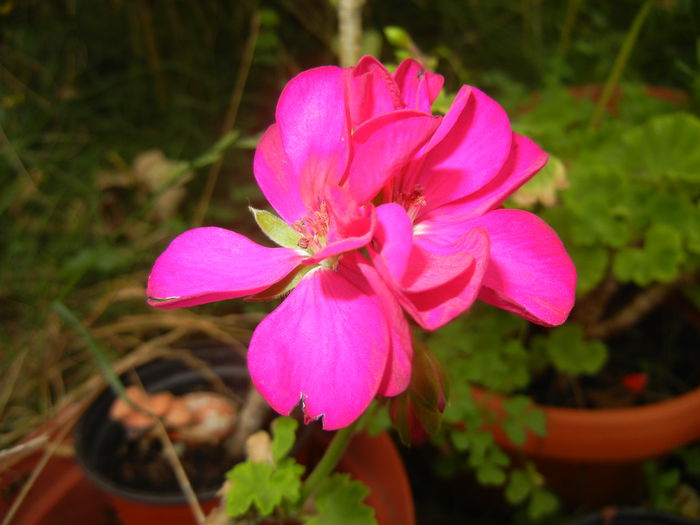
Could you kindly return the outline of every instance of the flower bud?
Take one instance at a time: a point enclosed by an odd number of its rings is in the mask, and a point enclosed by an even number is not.
[[[441,415],[445,408],[449,391],[447,378],[438,360],[421,341],[414,341],[414,354],[411,381],[407,390],[399,396],[392,398],[390,408],[392,421],[402,441],[406,444],[421,444],[427,441],[429,436],[436,433],[440,429]]]

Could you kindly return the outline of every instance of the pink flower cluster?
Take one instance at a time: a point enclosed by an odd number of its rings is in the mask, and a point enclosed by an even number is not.
[[[280,247],[264,247],[232,231],[213,227],[196,228],[179,235],[156,261],[148,283],[149,304],[163,308],[182,307],[293,288],[283,302],[256,327],[249,349],[248,364],[254,384],[275,410],[285,415],[300,403],[308,420],[322,418],[325,429],[335,429],[352,423],[376,396],[395,396],[407,388],[411,374],[412,344],[405,312],[422,328],[433,331],[467,310],[477,298],[547,327],[564,322],[573,304],[576,275],[573,265],[556,233],[543,221],[529,212],[502,208],[502,202],[545,164],[548,156],[532,141],[513,132],[503,108],[475,87],[463,86],[445,117],[433,116],[430,107],[442,88],[443,78],[424,69],[414,60],[403,61],[393,74],[372,57],[364,57],[354,68],[320,67],[300,73],[287,84],[278,101],[275,123],[264,133],[255,154],[254,171],[257,182],[276,213],[272,227],[263,228]]]

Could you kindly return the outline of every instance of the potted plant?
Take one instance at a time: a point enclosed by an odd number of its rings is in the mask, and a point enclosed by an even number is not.
[[[558,230],[578,269],[577,303],[566,325],[546,331],[491,311],[481,311],[438,334],[430,343],[446,362],[454,384],[466,378],[494,392],[534,394],[537,404],[519,395],[506,398],[475,388],[476,404],[468,388],[460,387],[446,416],[467,426],[449,437],[454,447],[467,451],[482,482],[505,485],[510,501],[525,502],[549,482],[570,502],[597,505],[641,496],[644,486],[642,461],[663,455],[700,437],[696,415],[700,401],[694,354],[698,339],[697,304],[699,197],[697,181],[700,164],[695,145],[700,139],[700,119],[631,84],[618,102],[618,114],[593,130],[587,127],[594,102],[584,99],[576,101],[565,87],[551,88],[538,103],[516,118],[515,127],[534,136],[555,156],[540,175],[513,196],[513,203],[538,210]],[[528,467],[507,471],[511,459],[490,447],[499,445],[516,456],[537,459],[541,474]],[[476,437],[478,427],[491,429],[490,437]],[[549,407],[551,401],[569,406]]]
[[[160,359],[139,367],[135,376],[125,375],[126,397],[119,397],[109,390],[105,391],[88,408],[77,425],[75,442],[78,462],[92,482],[105,492],[122,522],[128,524],[161,522],[176,523],[196,523],[219,504],[218,492],[229,470],[233,480],[238,476],[234,463],[242,460],[232,449],[235,428],[246,425],[242,399],[250,391],[248,370],[234,350],[224,345],[193,349],[191,359]],[[372,494],[367,501],[375,510],[378,523],[413,522],[413,510],[410,489],[398,454],[387,434],[372,436],[358,434],[340,461],[338,469],[366,483]],[[269,468],[289,468],[298,478],[305,468],[286,456],[289,451],[310,463],[309,450],[328,445],[318,436],[318,430],[303,432],[295,440],[292,419],[273,426],[275,463]],[[193,516],[192,501],[188,502],[171,469],[167,446],[157,440],[155,415],[160,419],[201,508],[199,520]],[[331,478],[349,489],[356,505],[371,516],[372,511],[361,504],[368,491],[363,486],[346,478]],[[229,505],[245,505],[241,490],[254,490],[248,483],[233,483],[236,488],[229,491]],[[246,513],[253,509],[258,500],[251,496]],[[257,509],[263,516],[270,511],[264,506]],[[322,509],[327,498],[319,503]]]

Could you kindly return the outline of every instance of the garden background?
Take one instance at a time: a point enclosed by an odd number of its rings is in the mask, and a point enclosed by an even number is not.
[[[154,311],[144,303],[144,286],[153,261],[175,235],[199,224],[228,227],[262,242],[247,208],[266,206],[252,176],[252,155],[259,136],[273,120],[276,97],[289,79],[306,68],[339,62],[337,4],[333,0],[226,1],[82,0],[2,0],[0,10],[0,450],[9,448],[80,396],[99,372],[89,341],[59,314],[58,303],[76,317],[113,362],[123,363],[201,335],[225,341],[240,337],[251,313],[271,310],[271,303],[225,302],[186,310]],[[623,368],[623,378],[639,372],[660,391],[657,375],[680,392],[699,386],[698,334],[700,221],[700,2],[689,0],[463,0],[366,1],[362,7],[362,51],[390,64],[412,56],[445,77],[445,92],[433,109],[444,112],[462,83],[478,86],[506,108],[516,130],[536,139],[553,158],[540,176],[517,197],[516,204],[542,214],[559,232],[578,266],[581,306],[571,326],[559,332],[532,331],[509,314],[483,314],[478,308],[428,341],[449,368],[454,402],[448,421],[469,421],[471,406],[458,401],[472,382],[503,392],[518,392],[541,377],[542,359],[553,361],[558,379],[576,385],[600,372],[605,361]],[[509,498],[519,505],[508,520],[560,519],[580,510],[541,490],[535,475],[520,484],[498,452],[477,453],[481,437],[443,430],[431,444],[405,449],[420,523],[450,523],[499,513],[458,498],[482,485],[511,487]],[[698,484],[700,453],[691,447],[675,454],[671,462],[650,465],[639,503],[682,512],[677,491]],[[613,347],[610,339],[643,320],[662,336],[652,349],[638,351],[651,336],[643,329]],[[652,354],[670,355],[673,336],[685,353],[672,363],[648,364]],[[537,429],[541,420],[515,405],[516,427]],[[669,302],[675,307],[648,320],[653,307]],[[604,397],[629,397],[629,389],[605,391]],[[667,329],[669,317],[688,321]],[[639,302],[629,310],[620,305],[630,298]],[[497,488],[487,494],[500,502]],[[612,304],[604,313],[595,304]]]

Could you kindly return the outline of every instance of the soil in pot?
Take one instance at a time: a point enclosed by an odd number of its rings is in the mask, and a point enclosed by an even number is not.
[[[163,519],[170,523],[195,523],[167,460],[164,456],[158,439],[148,438],[128,439],[123,425],[111,419],[109,413],[115,396],[109,389],[101,394],[85,412],[76,429],[75,442],[78,462],[91,480],[108,494],[124,523],[142,523],[138,516],[147,512],[165,513],[153,519]],[[197,366],[179,359],[159,359],[137,369],[138,380],[149,393],[168,391],[176,395],[200,391],[214,391],[234,397],[246,393],[250,380],[244,361],[233,348],[220,345],[199,348],[192,354],[202,362]],[[175,443],[187,475],[199,499],[211,508],[217,503],[216,492],[225,478],[225,474],[235,461],[226,450],[223,443],[192,444],[181,441]],[[134,378],[126,374],[121,379],[126,384],[133,383]]]
[[[700,346],[700,314],[684,299],[677,297],[655,309],[636,324],[606,341],[610,350],[607,364],[601,372],[595,375],[576,378],[563,378],[549,370],[535,378],[528,391],[535,401],[542,405],[578,408],[607,408],[629,406],[638,406],[662,401],[688,392],[700,386],[700,354],[697,350]]]
[[[136,490],[150,491],[160,493],[178,493],[180,488],[169,461],[166,459],[160,442],[152,439],[141,439],[134,441],[125,441],[120,443],[104,465],[104,474],[117,483],[127,485]],[[197,492],[209,492],[217,490],[221,485],[226,473],[239,458],[233,457],[222,442],[213,444],[187,444],[179,458],[192,487]]]

